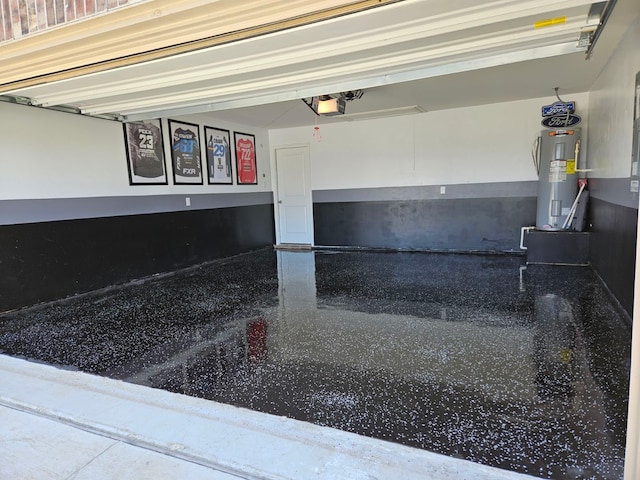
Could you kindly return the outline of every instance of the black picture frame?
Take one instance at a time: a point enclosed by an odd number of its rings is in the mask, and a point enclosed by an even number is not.
[[[168,181],[165,160],[161,120],[148,120],[143,122],[123,122],[123,128],[129,180],[129,185],[167,185]]]
[[[172,168],[174,184],[179,185],[203,185],[203,177],[201,157],[201,152],[200,129],[199,125],[186,122],[168,119],[170,142],[170,150],[172,162]]]
[[[233,166],[231,140],[230,130],[204,125],[204,136],[203,149],[204,147],[207,169],[207,183],[210,185],[233,185]]]
[[[255,136],[251,134],[239,132],[234,132],[234,145],[236,164],[236,176],[238,185],[258,185],[257,159],[255,145]]]

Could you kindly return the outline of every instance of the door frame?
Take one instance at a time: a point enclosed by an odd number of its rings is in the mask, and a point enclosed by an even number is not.
[[[308,180],[306,186],[309,196],[308,219],[310,231],[310,241],[309,245],[315,246],[315,238],[313,210],[313,201],[311,185],[311,149],[309,143],[297,143],[291,144],[278,145],[273,147],[272,166],[272,180],[274,200],[274,215],[275,229],[276,245],[282,245],[281,238],[280,219],[279,196],[278,173],[277,155],[279,150],[283,150],[295,148],[304,148],[307,150],[306,161],[306,166],[308,174]]]

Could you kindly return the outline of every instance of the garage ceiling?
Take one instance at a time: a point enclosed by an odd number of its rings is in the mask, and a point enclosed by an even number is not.
[[[581,33],[593,30],[599,21],[589,15],[593,2],[589,0],[507,0],[479,2],[475,0],[404,0],[339,16],[294,26],[148,61],[121,66],[56,81],[5,89],[6,93],[45,107],[70,106],[90,115],[116,115],[132,120],[207,112],[234,122],[270,128],[312,124],[317,119],[299,98],[364,88],[364,97],[347,105],[347,116],[320,119],[324,122],[350,120],[364,116],[382,116],[552,95],[554,86],[559,86],[562,94],[589,90],[622,35],[640,11],[635,0],[619,0],[591,60],[585,61],[584,47],[578,44]]]

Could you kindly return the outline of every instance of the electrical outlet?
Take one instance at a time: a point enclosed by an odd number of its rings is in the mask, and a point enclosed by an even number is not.
[[[441,186],[440,189],[440,194],[445,194],[446,192],[446,186]]]
[[[185,203],[187,207],[190,206],[191,206],[191,202],[190,197],[185,197]]]

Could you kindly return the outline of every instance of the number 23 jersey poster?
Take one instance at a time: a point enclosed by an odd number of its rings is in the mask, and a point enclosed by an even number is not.
[[[130,184],[167,184],[167,179],[165,169],[163,146],[160,122],[156,120],[150,120],[143,123],[124,123],[126,145],[128,161]]]
[[[234,132],[234,137],[236,149],[236,160],[238,184],[257,184],[257,171],[255,145],[255,138],[253,135],[236,132]]]
[[[200,150],[199,129],[198,125],[170,120],[168,120],[171,137],[171,151],[174,180],[174,184],[202,184],[201,155]]]

